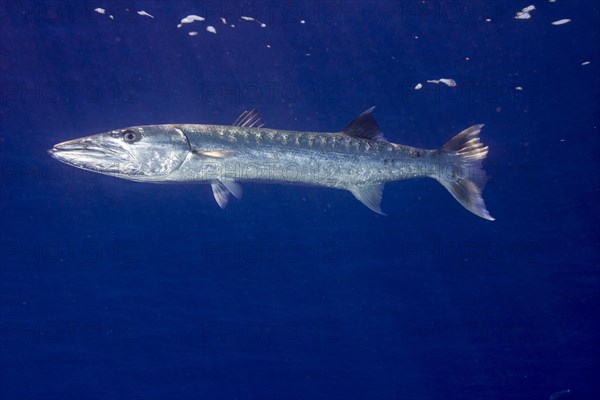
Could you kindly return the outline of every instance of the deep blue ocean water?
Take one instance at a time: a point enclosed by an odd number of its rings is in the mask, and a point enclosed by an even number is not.
[[[32,2],[0,1],[0,399],[48,399],[550,399],[600,399],[599,289],[600,5],[591,1],[276,1],[156,1]],[[257,108],[270,128],[335,132],[373,104],[377,120],[389,141],[434,149],[471,124],[485,123],[481,140],[491,148],[484,165],[490,178],[484,195],[494,223],[468,213],[433,179],[386,184],[382,216],[369,211],[348,192],[310,187],[244,184],[244,198],[220,210],[208,185],[154,185],[129,182],[68,167],[51,158],[46,152],[54,143],[126,126],[167,123],[231,124],[243,110]],[[516,13],[530,4],[537,6],[528,20],[514,19]],[[191,13],[207,19],[177,28],[180,20]],[[425,82],[441,78],[454,78],[457,87]],[[551,22],[565,18],[572,22],[555,26]],[[265,24],[243,20],[248,15]],[[136,14],[142,9],[155,18]]]

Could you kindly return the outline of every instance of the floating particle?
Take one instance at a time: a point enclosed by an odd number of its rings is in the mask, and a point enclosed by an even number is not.
[[[137,11],[137,14],[141,16],[146,16],[152,18],[153,18],[155,17],[143,10],[140,11]]]
[[[565,395],[570,395],[571,393],[570,389],[566,389],[568,390],[563,390],[550,395],[549,400],[554,400]]]
[[[194,15],[189,15],[181,20],[181,24],[191,23],[195,21],[204,21],[205,19],[205,18],[200,16]]]
[[[198,32],[196,31],[192,31],[188,32],[189,37],[190,36],[194,36],[198,35]]]
[[[266,46],[267,48],[271,48],[271,45],[267,44]]]
[[[217,33],[216,29],[212,26],[210,26],[210,25],[206,27],[206,30],[211,33],[215,34]]]
[[[311,53],[306,53],[305,56],[311,56]]]
[[[465,58],[466,61],[470,61],[470,58],[468,57]]]
[[[561,19],[556,21],[555,21],[550,24],[557,26],[566,24],[572,21],[569,19]]]
[[[240,18],[247,21],[250,21],[258,23],[261,27],[261,28],[265,28],[267,25],[263,23],[252,17],[246,16],[241,16]]]
[[[180,24],[177,25],[177,28],[181,28],[182,26],[181,22]]]
[[[530,12],[536,9],[534,5],[530,5],[522,9],[521,11],[517,12],[514,18],[516,19],[520,19],[524,20],[532,18],[531,17]]]
[[[452,79],[440,78],[442,79],[439,79],[440,82],[445,84],[450,87],[455,87],[457,85],[455,81]]]
[[[424,86],[420,83],[419,83],[414,87],[415,90],[419,90]]]
[[[592,62],[588,61],[586,61],[580,64],[583,66],[588,65]]]
[[[225,18],[223,17],[220,18],[223,24],[226,25],[227,25],[227,22]]]
[[[524,88],[520,86],[516,86],[515,89],[515,90],[522,91],[523,89]]]
[[[432,83],[437,84],[442,83],[450,87],[454,87],[458,85],[457,84],[453,79],[443,78],[438,79],[440,80],[427,80],[428,83]]]
[[[515,19],[524,20],[532,18],[530,17],[532,16],[528,13],[524,13],[520,12],[516,14]]]
[[[305,24],[307,22],[304,20],[300,20],[301,25],[302,24]]]
[[[229,25],[232,27],[230,28],[235,28],[235,25],[233,24]]]
[[[485,21],[489,23],[489,22],[493,21],[489,18],[488,17]]]
[[[109,18],[112,20],[114,20],[114,16],[113,15],[109,15]]]
[[[95,8],[94,11],[100,14],[105,14],[106,10],[102,8]]]

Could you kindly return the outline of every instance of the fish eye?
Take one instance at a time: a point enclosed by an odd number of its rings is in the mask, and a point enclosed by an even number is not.
[[[122,136],[123,140],[127,143],[133,143],[138,141],[141,140],[141,134],[138,132],[131,130],[127,130],[123,132]]]

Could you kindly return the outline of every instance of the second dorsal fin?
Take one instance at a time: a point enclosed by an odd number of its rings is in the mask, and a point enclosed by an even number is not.
[[[259,113],[256,109],[249,111],[244,111],[238,118],[234,123],[233,126],[246,127],[251,127],[260,128],[265,125]]]
[[[350,136],[364,139],[384,141],[385,139],[380,129],[378,124],[372,114],[375,107],[371,107],[360,115],[346,126],[342,132]]]

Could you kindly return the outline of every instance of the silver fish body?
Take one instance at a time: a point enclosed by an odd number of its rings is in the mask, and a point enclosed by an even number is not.
[[[385,182],[415,177],[424,176],[432,155],[429,151],[383,142],[351,137],[342,133],[326,133],[287,131],[270,129],[201,125],[179,125],[172,128],[181,130],[189,137],[191,149],[204,157],[189,156],[177,171],[167,178],[177,181],[209,181],[226,178],[242,181],[299,183],[345,189],[349,186]]]
[[[482,125],[476,125],[462,132],[440,149],[427,150],[391,143],[384,139],[372,114],[372,107],[353,121],[341,132],[331,133],[278,130],[265,128],[257,112],[246,112],[231,126],[187,124],[146,125],[115,130],[58,144],[48,152],[56,159],[76,167],[133,181],[160,183],[211,183],[216,202],[223,208],[227,205],[230,193],[239,198],[241,194],[240,182],[282,183],[311,185],[349,190],[359,200],[375,212],[382,213],[380,207],[383,185],[387,182],[412,178],[429,177],[436,179],[446,187],[463,206],[482,218],[493,220],[486,209],[480,194],[486,179],[481,164],[489,149],[482,145],[478,135]]]

